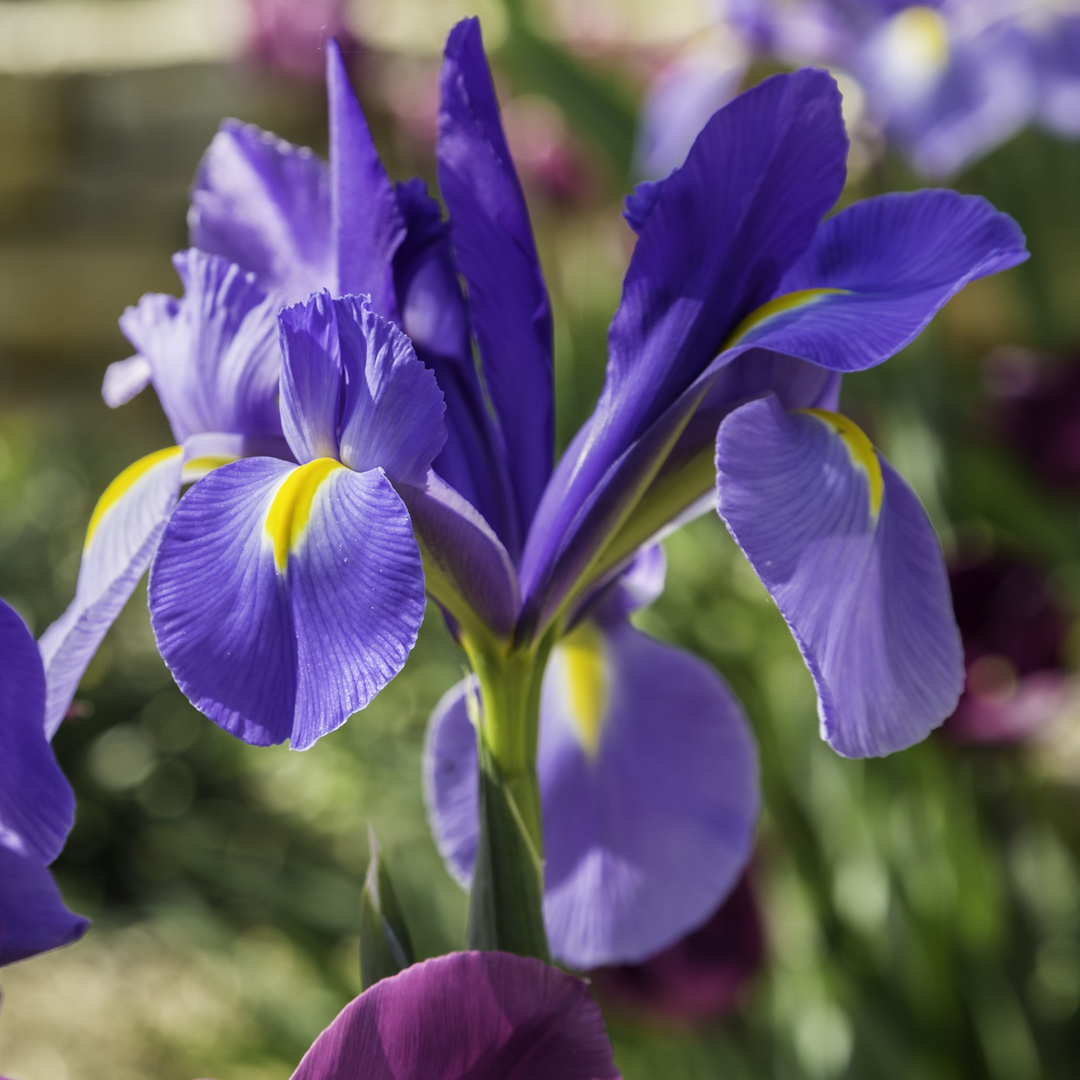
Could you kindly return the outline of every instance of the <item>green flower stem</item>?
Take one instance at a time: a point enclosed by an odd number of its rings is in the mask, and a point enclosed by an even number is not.
[[[465,644],[479,684],[479,699],[470,706],[477,732],[480,769],[480,835],[469,910],[468,943],[470,948],[506,951],[551,961],[543,921],[543,839],[541,805],[536,763],[539,728],[540,687],[551,645],[549,639],[528,650],[509,650]]]

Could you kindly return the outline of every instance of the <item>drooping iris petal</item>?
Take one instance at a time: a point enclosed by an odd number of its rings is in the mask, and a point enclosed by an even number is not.
[[[225,120],[201,161],[193,186],[188,221],[192,245],[205,252],[219,255],[256,275],[260,286],[289,302],[306,298],[312,291],[336,283],[335,253],[331,238],[330,188],[327,167],[310,150],[292,145],[252,125]]]
[[[103,493],[90,520],[74,598],[65,613],[46,630],[39,643],[48,685],[44,725],[50,737],[62,720],[90,660],[151,561],[179,494],[184,460],[183,449],[177,445],[144,457],[123,471]]]
[[[281,313],[280,324],[283,355],[282,402],[283,427],[300,461],[332,456],[356,472],[379,468],[396,481],[423,485],[431,464],[445,443],[444,400],[432,373],[419,363],[407,337],[394,325],[374,312],[366,300],[350,296],[334,300],[326,291]]]
[[[89,925],[88,920],[72,913],[65,906],[48,869],[33,857],[11,848],[0,829],[0,966],[17,962],[38,954],[73,943],[81,937]]]
[[[575,513],[612,464],[643,431],[666,412],[705,369],[739,322],[773,295],[784,273],[809,247],[822,218],[835,202],[844,184],[847,145],[836,84],[825,72],[807,70],[768,79],[715,113],[693,145],[684,165],[660,185],[639,237],[624,284],[622,300],[611,325],[607,379],[591,423],[589,438],[576,456],[564,455],[546,492],[523,559],[522,579],[529,594]]]
[[[737,879],[749,857],[759,804],[756,751],[741,709],[720,677],[700,659],[649,638],[620,618],[603,628],[586,621],[555,649],[543,682],[538,768],[544,812],[545,858],[545,919],[553,956],[579,968],[642,960],[705,921]],[[442,699],[432,719],[425,759],[426,792],[435,838],[442,854],[461,881],[470,877],[478,828],[476,739],[466,711],[466,683]]]
[[[374,146],[371,134],[353,90],[337,42],[332,39],[326,42],[326,75],[330,121],[330,167],[333,232],[337,263],[336,294],[369,294],[375,311],[389,319],[399,319],[392,270],[392,259],[406,232],[394,190]]]
[[[266,745],[290,739],[293,749],[305,749],[363,707],[400,671],[414,643],[424,611],[423,571],[407,511],[381,471],[356,473],[325,457],[296,468],[270,459],[251,459],[224,466],[197,483],[180,502],[169,523],[150,576],[151,621],[160,652],[187,698],[216,723],[251,744]]]
[[[852,757],[887,754],[918,742],[954,710],[963,685],[962,653],[940,547],[929,521],[914,494],[853,425],[834,414],[786,413],[773,395],[738,408],[719,428],[716,457],[720,515],[773,597],[792,630],[816,685],[823,737],[840,753]]]
[[[45,703],[45,677],[37,645],[21,618],[4,601],[0,601],[0,790],[0,850],[4,842],[43,865],[56,858],[71,827],[74,815],[74,798],[49,746],[43,723]],[[3,878],[0,874],[0,892],[4,891]]]
[[[735,334],[739,344],[752,344],[805,358],[832,370],[855,371],[880,363],[911,342],[946,302],[972,280],[1012,267],[1028,258],[1023,235],[1014,221],[981,198],[939,189],[907,193],[893,193],[856,203],[822,224],[811,250],[785,275],[775,298],[749,317],[746,330]]]
[[[619,1080],[600,1010],[590,998],[586,983],[534,959],[495,952],[454,953],[420,963],[375,984],[346,1007],[313,1045],[294,1074],[293,1080],[554,1080]]]
[[[505,440],[523,535],[552,469],[554,446],[552,331],[550,306],[523,197],[499,119],[497,102],[476,19],[467,19],[451,30],[440,79],[441,99],[437,153],[440,188],[450,213],[452,238],[458,264],[467,283],[469,309],[482,360],[484,378]]]
[[[160,294],[148,294],[121,316],[121,329],[150,366],[153,383],[178,443],[199,432],[225,432],[271,437],[282,433],[277,401],[280,362],[276,318],[278,306],[257,284],[254,276],[220,257],[190,249],[174,256],[174,264],[184,286],[182,299]]]

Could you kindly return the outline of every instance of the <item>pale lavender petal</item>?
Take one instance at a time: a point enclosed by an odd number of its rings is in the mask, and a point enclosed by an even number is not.
[[[110,408],[116,408],[130,401],[149,385],[152,379],[152,367],[144,357],[137,355],[121,361],[114,362],[107,367],[102,386],[102,398]]]
[[[734,411],[720,427],[716,456],[720,514],[773,597],[792,630],[817,688],[823,737],[845,757],[889,754],[921,740],[953,711],[963,686],[963,658],[940,547],[925,513],[912,492],[848,420],[803,413],[787,414],[772,395]]]

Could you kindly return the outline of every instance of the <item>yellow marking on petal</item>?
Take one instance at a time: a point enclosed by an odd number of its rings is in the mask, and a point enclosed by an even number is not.
[[[871,442],[864,432],[850,419],[838,413],[815,408],[808,408],[799,411],[816,417],[827,425],[840,436],[844,443],[852,462],[866,474],[869,488],[871,514],[875,520],[879,516],[883,495],[883,476],[880,462]]]
[[[173,446],[150,454],[133,463],[121,472],[106,488],[95,507],[88,525],[84,547],[88,547],[94,534],[105,514],[134,486],[137,481],[160,463],[179,456],[183,452],[181,447]]]
[[[187,484],[194,483],[219,467],[237,460],[234,455],[208,455],[192,459],[184,464],[182,476],[182,483]]]
[[[771,318],[812,304],[829,295],[843,294],[851,291],[838,288],[814,288],[794,291],[774,298],[756,309],[743,319],[723,345],[722,351],[735,345],[752,330]]]
[[[289,552],[296,547],[309,519],[313,501],[319,488],[331,472],[344,466],[332,458],[319,458],[295,469],[289,474],[275,495],[266,518],[265,531],[273,541],[275,561],[278,571],[284,573],[287,566]]]
[[[581,623],[556,646],[561,655],[567,686],[567,701],[572,721],[581,744],[590,758],[595,758],[598,752],[603,722],[608,707],[608,685],[606,649],[603,636],[595,625],[587,621]]]

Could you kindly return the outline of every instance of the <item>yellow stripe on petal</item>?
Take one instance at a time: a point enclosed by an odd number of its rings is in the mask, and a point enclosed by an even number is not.
[[[794,291],[774,298],[756,309],[743,319],[724,344],[721,351],[735,345],[752,330],[773,317],[803,308],[827,296],[847,293],[849,290],[834,288],[816,288]]]
[[[278,490],[271,504],[265,523],[265,531],[273,542],[275,561],[278,571],[284,573],[287,566],[289,552],[295,549],[309,520],[312,504],[318,490],[330,473],[344,466],[338,461],[328,458],[320,458],[294,469]]]
[[[106,513],[135,485],[137,481],[158,465],[181,455],[183,451],[180,446],[173,446],[150,454],[138,460],[121,472],[107,487],[96,505],[91,517],[86,534],[85,547],[89,546],[93,536]]]
[[[879,516],[883,493],[883,477],[880,462],[870,440],[855,423],[843,415],[825,410],[813,408],[798,411],[814,416],[826,424],[841,437],[853,463],[864,471],[868,479],[871,514],[875,520]]]
[[[581,744],[590,758],[595,758],[598,752],[603,722],[608,706],[608,682],[606,649],[602,634],[591,622],[583,622],[558,644],[563,666],[563,672],[566,682],[566,699],[572,721]]]
[[[185,463],[182,475],[182,484],[188,484],[193,483],[201,479],[216,469],[224,465],[238,460],[236,456],[230,455],[208,455],[193,459]]]

